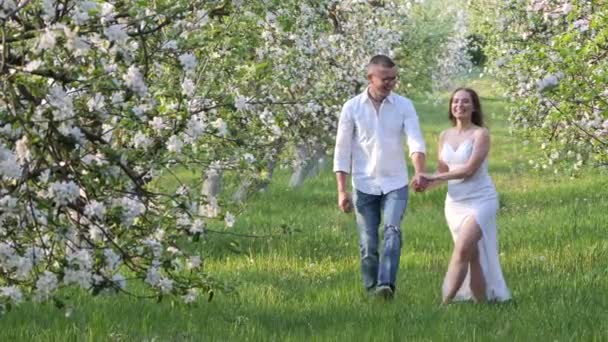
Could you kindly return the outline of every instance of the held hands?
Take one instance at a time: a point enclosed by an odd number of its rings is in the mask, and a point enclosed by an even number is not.
[[[350,193],[349,193],[345,191],[339,191],[338,194],[338,204],[341,211],[345,213],[349,213],[352,209],[352,201]]]
[[[424,173],[416,173],[411,182],[411,185],[415,192],[422,192],[426,190],[431,184],[433,180],[432,175]]]

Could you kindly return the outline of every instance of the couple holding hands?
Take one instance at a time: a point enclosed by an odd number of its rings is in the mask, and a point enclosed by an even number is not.
[[[370,61],[367,67],[368,86],[364,92],[346,102],[340,115],[335,145],[334,164],[338,187],[338,203],[341,210],[347,213],[354,208],[358,230],[363,284],[369,293],[387,299],[394,297],[402,241],[401,223],[408,201],[408,177],[403,142],[405,136],[415,172],[410,185],[417,192],[426,191],[446,181],[448,186],[445,204],[445,216],[454,241],[454,248],[442,288],[443,304],[454,300],[503,301],[511,298],[504,279],[498,257],[496,216],[498,209],[498,197],[492,180],[488,173],[487,157],[490,145],[490,136],[484,125],[479,97],[473,89],[459,88],[453,93],[449,102],[449,118],[454,126],[442,132],[439,139],[437,172],[433,174],[425,173],[425,145],[414,106],[410,100],[392,92],[397,80],[397,67],[388,56],[376,55]],[[384,226],[381,255],[379,251],[379,228],[381,221]],[[352,177],[352,195],[347,190],[347,175]]]

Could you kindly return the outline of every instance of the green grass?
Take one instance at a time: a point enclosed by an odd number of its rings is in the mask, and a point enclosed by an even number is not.
[[[24,303],[0,319],[0,340],[81,341],[126,341],[273,340],[284,341],[451,340],[532,340],[608,340],[608,178],[605,172],[593,169],[576,179],[535,173],[526,169],[528,154],[508,132],[504,119],[504,104],[486,81],[477,81],[474,86],[481,91],[493,138],[490,168],[500,194],[499,241],[503,271],[515,299],[505,304],[458,304],[440,307],[440,286],[452,247],[452,243],[443,215],[444,188],[426,194],[412,194],[403,226],[403,246],[396,298],[390,304],[366,298],[360,284],[358,246],[353,217],[337,211],[334,175],[328,170],[297,191],[287,188],[288,173],[279,171],[269,191],[252,199],[232,232],[272,236],[263,238],[240,238],[228,235],[211,235],[200,247],[206,256],[205,267],[214,276],[237,285],[238,291],[230,294],[217,294],[211,303],[202,299],[192,307],[168,300],[158,303],[121,296],[101,296],[93,298],[76,293],[72,297],[73,312],[69,317],[49,303]],[[437,133],[449,125],[444,107],[416,101],[430,151],[429,169],[434,169]]]

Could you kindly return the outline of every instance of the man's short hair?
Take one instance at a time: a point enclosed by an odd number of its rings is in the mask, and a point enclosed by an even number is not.
[[[368,67],[375,65],[391,68],[395,66],[395,64],[391,58],[385,55],[380,54],[372,57],[368,65]]]

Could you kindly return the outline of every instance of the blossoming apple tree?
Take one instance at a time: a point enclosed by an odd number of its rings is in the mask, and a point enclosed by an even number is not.
[[[478,17],[488,18],[481,26],[485,28],[488,40],[488,52],[493,60],[490,66],[499,78],[513,102],[511,118],[515,131],[524,137],[522,141],[537,144],[543,153],[541,159],[529,161],[537,168],[569,173],[575,172],[585,164],[596,166],[608,166],[608,90],[606,86],[608,78],[606,51],[608,47],[608,6],[600,1],[573,0],[493,1],[473,1],[479,10]]]
[[[0,1],[0,88],[0,300],[6,305],[28,299],[60,301],[59,287],[78,286],[94,294],[112,291],[130,292],[129,280],[146,284],[136,295],[157,298],[170,294],[192,303],[201,292],[230,288],[203,272],[204,256],[194,242],[224,225],[231,228],[236,217],[230,203],[221,201],[215,181],[225,172],[235,173],[243,182],[240,192],[268,181],[276,164],[289,147],[306,153],[298,164],[329,149],[341,103],[365,86],[363,67],[370,55],[377,53],[399,54],[399,49],[408,48],[403,33],[409,24],[408,13],[413,5],[407,1],[269,1],[215,0],[105,1],[84,0]],[[181,170],[204,170],[204,179],[192,181]]]

